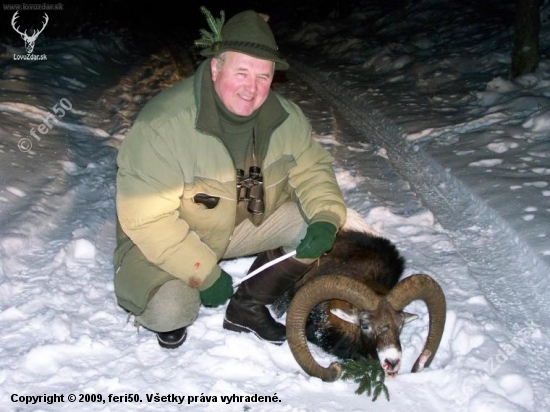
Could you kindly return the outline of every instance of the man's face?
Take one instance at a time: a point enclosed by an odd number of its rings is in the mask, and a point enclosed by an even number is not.
[[[212,78],[215,89],[220,99],[228,110],[233,113],[240,116],[249,116],[266,101],[273,78],[274,62],[257,58],[241,53],[228,51],[225,62],[220,68],[214,58],[211,62]]]

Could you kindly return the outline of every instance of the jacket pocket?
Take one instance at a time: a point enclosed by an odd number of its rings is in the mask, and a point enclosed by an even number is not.
[[[283,155],[266,167],[263,175],[264,177],[264,183],[266,210],[266,214],[270,214],[283,203],[289,200],[291,195],[289,186],[288,185],[288,178],[290,171],[298,165],[292,155]]]

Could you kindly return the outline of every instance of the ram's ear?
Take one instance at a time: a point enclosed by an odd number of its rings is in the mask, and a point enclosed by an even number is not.
[[[359,325],[359,318],[358,314],[359,314],[358,310],[354,308],[352,309],[346,309],[334,308],[336,309],[331,309],[330,312],[339,318],[346,322],[351,323],[357,325]]]
[[[407,312],[403,312],[403,319],[404,323],[408,323],[415,320],[419,318],[420,317],[416,314],[409,313]]]

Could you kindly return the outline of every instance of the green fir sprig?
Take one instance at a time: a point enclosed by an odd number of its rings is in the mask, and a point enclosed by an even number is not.
[[[359,395],[366,392],[366,396],[372,396],[372,402],[376,401],[383,392],[389,402],[389,394],[387,386],[384,383],[385,377],[385,373],[378,360],[370,359],[361,359],[359,360],[346,360],[341,363],[343,372],[342,377],[343,380],[354,380],[359,386],[355,393]]]
[[[205,15],[210,31],[206,29],[200,29],[201,38],[194,42],[195,47],[206,48],[211,47],[214,43],[222,41],[221,31],[225,21],[225,14],[224,10],[220,10],[220,17],[215,19],[207,8],[201,5],[200,10]]]

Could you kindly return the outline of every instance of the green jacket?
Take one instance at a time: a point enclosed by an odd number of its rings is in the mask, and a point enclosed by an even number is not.
[[[219,277],[220,270],[218,262],[225,252],[235,225],[236,205],[236,170],[228,150],[218,137],[222,132],[214,102],[209,59],[199,67],[196,74],[154,97],[142,110],[122,144],[118,155],[117,190],[117,213],[122,230],[134,242],[149,261],[190,286],[205,290]],[[306,222],[325,221],[340,227],[345,220],[346,208],[332,168],[332,157],[311,136],[311,125],[296,105],[271,91],[257,118],[257,155],[261,161],[265,194],[265,217],[269,216],[279,205],[291,199],[297,202]],[[216,207],[211,209],[192,200],[199,192],[220,198]]]

